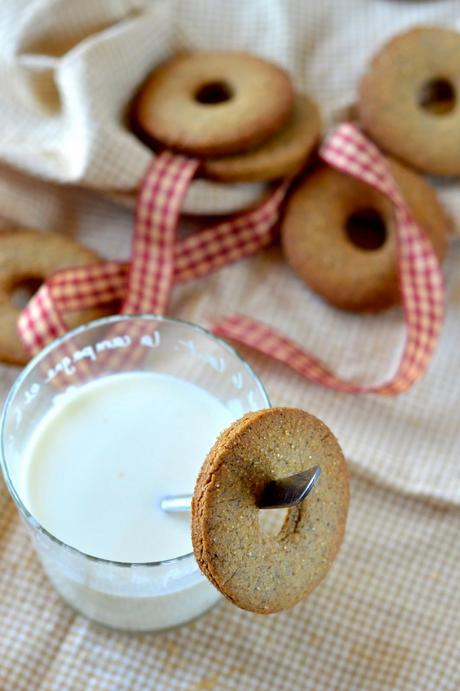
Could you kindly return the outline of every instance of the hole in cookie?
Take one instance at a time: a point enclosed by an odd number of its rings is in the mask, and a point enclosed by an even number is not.
[[[259,526],[262,533],[268,536],[274,536],[278,535],[284,523],[288,510],[287,508],[281,508],[279,509],[272,509],[259,511]]]
[[[230,100],[233,96],[233,90],[226,82],[220,81],[206,83],[197,90],[194,96],[196,101],[203,104],[210,105],[218,104]]]
[[[363,208],[355,211],[347,218],[345,226],[346,233],[349,240],[354,246],[360,249],[371,251],[376,250],[382,247],[386,240],[386,228],[384,220],[376,210],[371,208]]]
[[[33,296],[38,290],[42,284],[42,279],[35,277],[30,277],[17,282],[14,286],[11,292],[11,301],[14,306],[22,310]]]
[[[441,115],[449,113],[455,108],[456,96],[454,87],[448,80],[441,78],[437,78],[425,82],[420,89],[418,95],[418,103],[420,107],[432,114],[437,115]]]

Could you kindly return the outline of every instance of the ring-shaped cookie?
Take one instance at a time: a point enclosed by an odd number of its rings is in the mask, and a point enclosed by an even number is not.
[[[274,408],[248,414],[232,425],[220,436],[207,458],[198,477],[192,505],[192,539],[195,556],[202,571],[223,594],[241,608],[266,614],[289,608],[307,596],[327,574],[343,539],[349,499],[347,466],[337,441],[326,425],[312,415],[296,408]],[[313,465],[320,465],[321,475],[317,485],[302,503],[288,510],[283,526],[277,535],[268,535],[260,528],[257,501],[267,482],[306,470]]]
[[[343,309],[362,311],[378,311],[400,302],[397,261],[396,229],[392,205],[383,195],[367,185],[330,167],[320,166],[300,184],[288,202],[281,229],[283,250],[288,262],[309,287],[334,305]],[[430,239],[440,260],[445,253],[448,222],[433,188],[416,173],[389,159],[389,167],[415,219]]]
[[[293,89],[288,74],[279,67],[252,55],[238,52],[217,52],[200,52],[179,56],[170,60],[155,70],[146,81],[134,103],[132,118],[135,127],[144,137],[179,151],[201,156],[231,154],[256,146],[268,138],[285,124],[293,107]]]
[[[204,160],[201,169],[206,177],[224,182],[250,182],[271,180],[293,174],[299,170],[305,163],[320,139],[321,131],[321,119],[319,109],[315,101],[305,94],[298,94],[295,99],[294,108],[285,126],[260,146],[242,153],[223,157],[209,158]]]
[[[460,33],[451,29],[427,26],[414,28],[393,38],[372,59],[359,85],[359,116],[365,129],[378,145],[391,154],[423,172],[438,175],[460,175]]]
[[[0,360],[14,364],[24,365],[30,357],[21,342],[17,330],[17,322],[20,310],[11,300],[16,288],[27,281],[41,282],[57,271],[64,268],[97,262],[99,258],[95,253],[63,235],[28,230],[0,231]],[[102,314],[101,310],[88,310],[70,315],[68,321],[71,328]]]

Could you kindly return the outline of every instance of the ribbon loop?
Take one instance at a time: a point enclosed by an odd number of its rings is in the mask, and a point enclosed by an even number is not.
[[[198,161],[165,152],[153,160],[142,183],[137,204],[131,264],[109,262],[61,271],[49,279],[23,310],[18,323],[19,332],[30,353],[34,354],[48,342],[65,331],[64,312],[102,305],[124,297],[122,313],[164,313],[174,283],[200,277],[257,252],[273,240],[282,202],[292,180],[284,180],[259,207],[180,241],[175,238],[182,205],[189,185],[199,166]],[[241,343],[284,363],[310,381],[338,391],[356,394],[371,393],[394,395],[406,390],[426,371],[437,343],[444,315],[445,291],[442,273],[433,247],[421,228],[417,225],[394,180],[385,159],[375,146],[353,124],[342,124],[331,134],[321,148],[320,156],[329,165],[370,185],[387,197],[393,205],[397,230],[398,268],[403,311],[406,327],[406,337],[402,358],[394,376],[381,384],[366,386],[339,378],[315,356],[269,326],[243,315],[230,315],[213,326],[214,333]]]

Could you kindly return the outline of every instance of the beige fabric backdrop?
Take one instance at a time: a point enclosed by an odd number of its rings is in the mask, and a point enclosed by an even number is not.
[[[339,437],[352,467],[352,500],[346,542],[330,576],[306,603],[284,614],[265,618],[243,613],[226,602],[194,624],[161,635],[122,635],[91,624],[60,602],[43,576],[3,485],[0,490],[0,689],[122,689],[460,689],[460,482],[459,387],[455,375],[460,369],[460,242],[452,240],[445,267],[449,294],[448,315],[437,354],[424,380],[398,399],[347,396],[319,389],[269,360],[247,353],[266,385],[274,404],[300,405],[323,418]],[[422,20],[460,27],[460,8],[455,0],[324,0],[320,3],[257,0],[250,3],[198,0],[193,2],[135,1],[4,0],[0,9],[0,212],[7,225],[15,224],[55,230],[75,236],[109,257],[128,257],[132,218],[131,211],[107,200],[101,193],[134,189],[150,156],[122,125],[129,96],[150,65],[175,50],[186,47],[245,48],[275,58],[292,70],[299,88],[307,88],[319,99],[329,124],[353,101],[354,86],[365,61],[382,40],[399,29]],[[344,375],[363,380],[382,378],[395,365],[403,336],[400,310],[394,309],[376,318],[347,315],[326,306],[294,277],[275,248],[210,277],[176,288],[170,313],[205,325],[224,313],[239,310],[267,321],[321,356]],[[186,205],[189,211],[222,211],[243,206],[261,194],[259,185],[217,190],[195,183]],[[460,191],[454,180],[441,186],[456,225],[460,219]],[[5,395],[18,370],[0,367],[1,395]]]

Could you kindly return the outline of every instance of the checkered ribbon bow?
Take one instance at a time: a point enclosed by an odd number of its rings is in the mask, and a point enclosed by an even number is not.
[[[63,314],[71,311],[97,307],[123,299],[121,313],[165,313],[173,284],[199,277],[253,254],[273,241],[282,203],[291,182],[287,179],[257,208],[179,241],[175,238],[183,200],[190,183],[199,166],[199,161],[165,152],[155,158],[147,170],[138,196],[131,263],[107,262],[60,271],[47,280],[21,313],[18,323],[19,334],[32,356],[49,342],[67,331]],[[385,160],[373,144],[367,140],[355,126],[345,123],[336,129],[321,148],[320,155],[325,162],[377,189],[392,202],[396,219],[400,286],[406,329],[405,345],[400,363],[393,377],[380,385],[362,386],[339,378],[319,360],[270,326],[240,314],[227,316],[213,326],[214,333],[250,347],[281,362],[311,381],[342,392],[393,395],[408,389],[426,370],[436,346],[444,314],[445,293],[442,272],[431,244],[414,220],[391,175]]]

